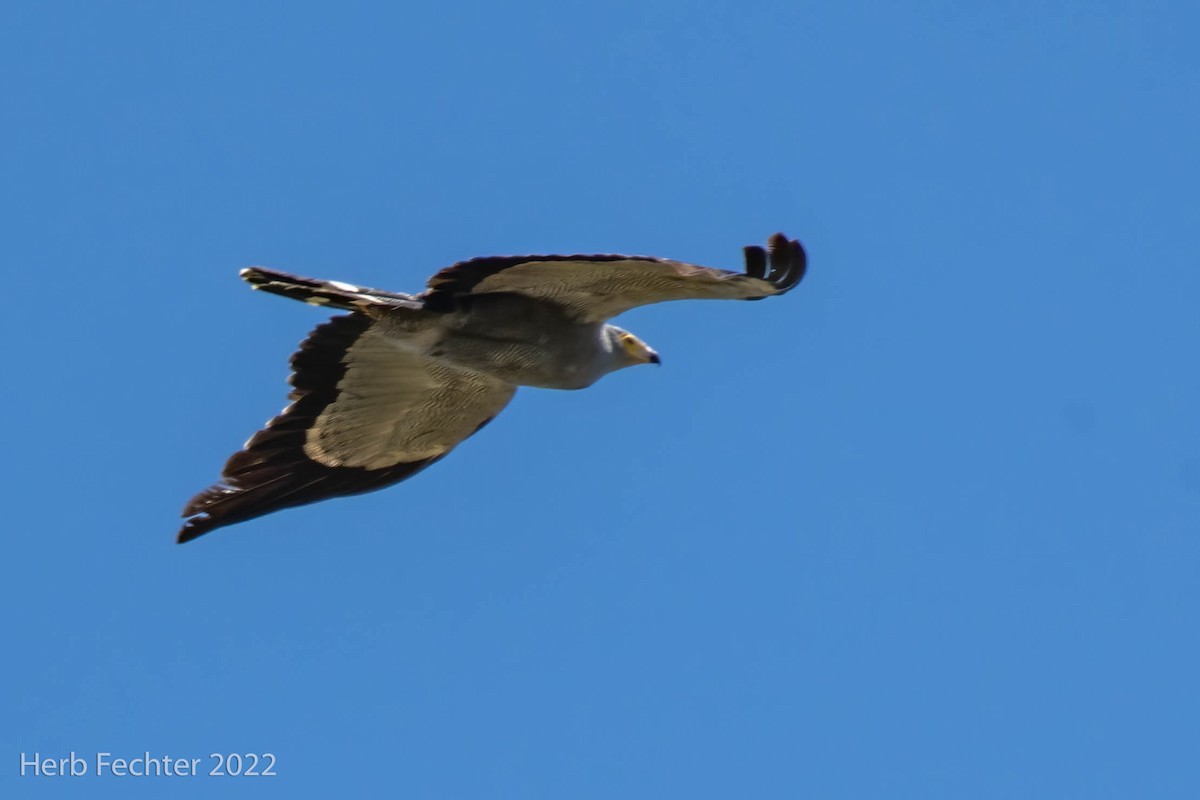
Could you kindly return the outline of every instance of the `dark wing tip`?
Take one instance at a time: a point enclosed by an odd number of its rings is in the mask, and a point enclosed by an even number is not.
[[[789,240],[783,233],[775,233],[768,241],[768,255],[770,266],[770,271],[766,279],[777,287],[780,293],[790,290],[804,277],[807,267],[807,254],[798,240]]]
[[[776,294],[786,293],[801,281],[807,270],[807,257],[806,252],[798,240],[790,240],[782,233],[776,233],[769,238],[766,250],[760,246],[748,246],[744,249],[747,275],[767,281],[777,288]]]
[[[765,250],[761,246],[753,245],[744,247],[745,270],[746,274],[753,278],[764,279],[767,273],[767,255]]]
[[[187,520],[181,528],[177,536],[176,543],[181,544],[191,541],[205,534],[217,526],[216,521],[209,517],[205,516],[201,516]]]
[[[225,484],[219,483],[199,493],[188,502],[180,514],[186,519],[177,536],[177,544],[183,544],[201,536],[219,527],[238,521],[236,518],[231,520],[225,518],[221,511],[223,499],[228,499],[236,495],[235,491]],[[242,450],[234,456],[241,455]]]

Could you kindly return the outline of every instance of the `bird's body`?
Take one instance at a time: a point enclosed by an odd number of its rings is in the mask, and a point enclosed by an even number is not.
[[[612,369],[631,364],[614,358],[613,340],[614,326],[601,323],[576,321],[558,307],[518,295],[480,295],[459,311],[422,315],[426,324],[411,323],[394,314],[385,316],[380,320],[398,346],[453,366],[486,374],[514,385],[559,389],[577,389],[589,386]]]
[[[255,266],[241,273],[254,288],[351,313],[318,326],[292,357],[292,403],[228,460],[220,482],[196,496],[186,505],[179,541],[188,541],[214,528],[324,498],[373,490],[407,478],[440,458],[498,414],[520,386],[560,389],[583,389],[612,371],[642,363],[659,363],[658,355],[637,337],[607,322],[608,318],[635,306],[666,300],[693,298],[758,299],[790,290],[805,274],[805,255],[799,244],[778,234],[771,239],[769,253],[758,247],[746,247],[746,275],[656,258],[624,256],[533,256],[472,259],[437,272],[422,295],[410,295],[300,277]]]

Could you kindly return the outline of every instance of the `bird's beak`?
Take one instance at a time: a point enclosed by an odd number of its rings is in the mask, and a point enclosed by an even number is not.
[[[661,359],[659,355],[656,351],[652,350],[648,350],[647,359],[649,363],[657,365],[661,365]]]

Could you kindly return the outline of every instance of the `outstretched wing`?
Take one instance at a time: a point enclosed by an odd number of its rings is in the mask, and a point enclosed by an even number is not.
[[[691,299],[760,299],[789,291],[803,278],[806,270],[806,254],[799,242],[777,233],[770,238],[767,249],[755,245],[744,248],[746,273],[738,273],[660,258],[618,255],[522,256],[475,258],[438,271],[428,282],[428,291],[421,296],[428,307],[450,306],[462,295],[493,293],[516,293],[561,305],[583,322],[601,322],[637,306],[672,300]]]
[[[516,387],[481,374],[457,369],[401,350],[388,339],[380,323],[360,313],[335,318],[315,328],[292,358],[290,405],[228,460],[218,483],[195,496],[182,511],[187,521],[177,537],[183,543],[214,529],[288,507],[381,488],[409,477],[439,459],[493,418],[510,401]]]

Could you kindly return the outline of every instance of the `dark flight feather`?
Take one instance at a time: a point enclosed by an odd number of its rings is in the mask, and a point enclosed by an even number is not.
[[[337,496],[364,493],[408,478],[443,457],[439,456],[379,469],[356,467],[329,467],[312,460],[304,452],[305,436],[323,410],[337,398],[337,385],[347,371],[342,356],[373,323],[368,317],[356,314],[336,317],[314,329],[292,357],[290,405],[227,461],[218,483],[195,496],[182,511],[188,519],[179,532],[178,542],[187,542],[214,529],[279,510]]]

